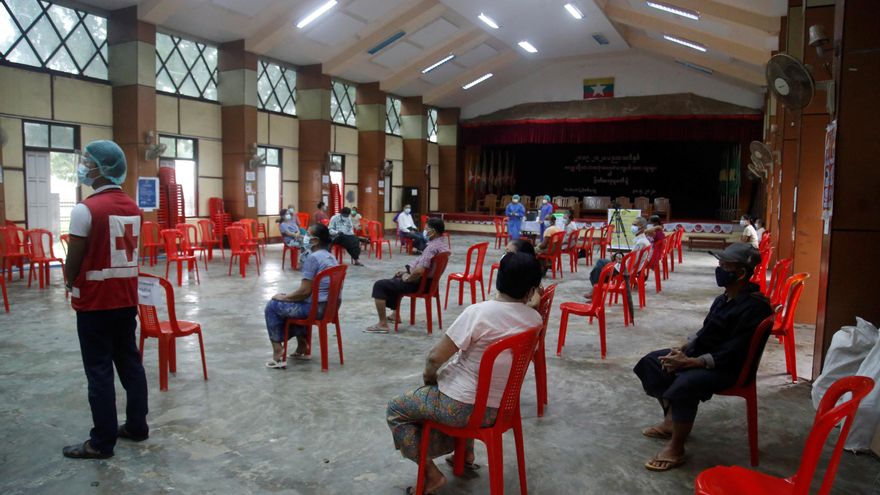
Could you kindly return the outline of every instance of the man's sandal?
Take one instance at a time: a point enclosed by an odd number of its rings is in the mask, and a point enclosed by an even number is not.
[[[268,368],[273,369],[286,369],[286,362],[284,361],[279,360],[277,361],[273,359],[269,361],[264,365]]]
[[[657,428],[653,426],[642,430],[642,434],[646,437],[667,440],[671,437],[671,433],[666,432]]]
[[[465,461],[464,468],[470,471],[476,471],[482,467],[478,464],[474,463]],[[454,457],[450,455],[445,458],[446,463],[454,467],[455,462]]]
[[[62,452],[65,457],[77,459],[107,459],[113,457],[113,452],[106,453],[89,450],[89,440],[80,445],[73,445],[64,447]]]
[[[685,460],[684,456],[677,459],[663,459],[657,456],[656,456],[645,463],[644,467],[650,471],[659,472],[669,471],[684,464]],[[659,466],[655,463],[665,463],[665,466]]]

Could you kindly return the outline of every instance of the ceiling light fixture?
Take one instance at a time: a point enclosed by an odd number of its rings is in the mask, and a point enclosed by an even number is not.
[[[651,1],[647,1],[646,4],[651,7],[660,10],[693,20],[699,20],[700,17],[699,13],[691,10],[682,8],[667,4]]]
[[[499,29],[500,26],[498,24],[495,20],[481,12],[478,17],[478,18],[490,27],[494,29]]]
[[[521,48],[530,53],[537,53],[537,49],[530,43],[527,41],[522,41],[517,44],[521,47]]]
[[[495,74],[492,73],[488,73],[462,86],[462,89],[467,90],[477,85],[490,78]]]
[[[453,54],[451,54],[438,61],[426,68],[421,71],[422,74],[425,74],[448,62],[456,56]]]
[[[583,18],[583,14],[573,3],[568,3],[563,6],[575,19],[580,20]]]
[[[680,60],[676,60],[676,62],[690,69],[694,70],[710,75],[714,74],[713,70],[707,67],[686,61]]]
[[[664,34],[663,38],[667,40],[702,52],[706,52],[707,48],[705,45],[692,41],[686,39],[680,38],[673,36]]]
[[[337,4],[337,0],[329,0],[318,8],[299,21],[296,25],[297,28],[303,28],[312,22],[325,13]]]

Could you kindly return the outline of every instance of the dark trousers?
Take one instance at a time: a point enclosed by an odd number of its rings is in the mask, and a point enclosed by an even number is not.
[[[372,291],[372,297],[375,299],[384,300],[387,308],[394,310],[397,309],[401,297],[405,294],[412,293],[418,290],[420,285],[420,281],[410,282],[404,282],[400,277],[392,277],[394,278],[375,281]],[[426,283],[430,283],[429,279]]]
[[[421,233],[413,232],[406,232],[400,231],[399,233],[402,238],[408,238],[412,240],[414,250],[422,251],[426,248],[427,242],[424,237]]]
[[[94,425],[90,433],[90,445],[100,452],[112,452],[116,442],[118,429],[113,368],[114,364],[126,394],[126,429],[134,436],[145,436],[149,433],[146,418],[148,410],[148,396],[146,379],[139,352],[135,341],[136,309],[131,308],[85,312],[77,312],[77,329],[84,368],[88,383],[88,396]]]
[[[353,260],[358,260],[361,252],[360,243],[356,236],[343,234],[339,234],[333,239],[333,243],[341,246],[346,250]]]
[[[670,405],[673,422],[692,423],[696,416],[699,402],[709,400],[714,393],[730,387],[735,383],[736,376],[710,369],[690,369],[673,373],[669,373],[663,370],[659,358],[668,354],[671,349],[663,349],[649,353],[640,360],[633,370],[640,380],[647,395],[658,399],[663,407],[663,400]]]

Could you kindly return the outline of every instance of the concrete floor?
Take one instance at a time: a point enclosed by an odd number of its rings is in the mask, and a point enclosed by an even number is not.
[[[204,331],[210,381],[202,381],[196,340],[189,337],[178,342],[178,373],[170,377],[170,391],[159,393],[156,342],[148,340],[145,362],[150,391],[151,440],[138,444],[119,442],[115,457],[106,461],[75,461],[61,457],[61,446],[84,440],[91,423],[72,311],[65,304],[58,270],[53,270],[53,289],[40,291],[17,280],[11,284],[12,314],[0,314],[0,430],[4,439],[0,448],[0,493],[171,493],[398,494],[415,481],[416,466],[395,452],[384,416],[387,399],[420,384],[424,356],[441,334],[426,335],[424,306],[417,309],[417,324],[388,335],[363,334],[361,330],[376,319],[369,293],[373,280],[389,275],[412,258],[395,253],[393,259],[366,260],[366,268],[351,267],[345,284],[342,326],[346,364],[340,367],[334,343],[331,347],[330,373],[321,373],[319,359],[292,363],[287,371],[267,370],[263,364],[271,356],[263,321],[263,305],[272,294],[298,286],[299,274],[279,271],[280,245],[270,246],[261,277],[251,269],[247,278],[227,277],[223,261],[214,260],[198,285],[186,283],[176,291],[178,318],[200,321]],[[659,294],[649,291],[647,308],[636,313],[637,327],[623,328],[620,305],[609,310],[607,360],[599,360],[597,328],[576,317],[571,322],[563,359],[555,356],[561,302],[577,299],[587,283],[587,269],[561,279],[547,337],[550,404],[543,418],[536,418],[534,377],[530,372],[523,389],[522,404],[529,491],[536,494],[692,493],[694,478],[700,471],[717,464],[749,465],[744,400],[719,396],[702,406],[688,450],[689,462],[671,473],[649,473],[642,465],[661,445],[638,432],[659,418],[659,406],[645,395],[630,368],[647,351],[677,343],[688,333],[698,329],[713,297],[719,293],[713,278],[714,257],[696,252],[688,254]],[[809,383],[790,384],[785,378],[782,346],[770,341],[758,376],[761,470],[779,476],[794,474],[813,416]],[[880,464],[874,457],[844,454],[834,493],[880,493]],[[450,480],[443,494],[489,493],[485,468],[471,479],[455,479],[444,466]],[[512,435],[505,436],[505,489],[517,494],[518,485]],[[466,246],[486,238],[452,235],[455,247],[448,272],[462,270]],[[809,377],[812,343],[810,327],[799,331],[799,368]],[[443,317],[447,327],[462,310],[451,302]],[[487,265],[500,256],[500,251],[490,250]],[[480,444],[477,456],[485,462],[485,452]]]

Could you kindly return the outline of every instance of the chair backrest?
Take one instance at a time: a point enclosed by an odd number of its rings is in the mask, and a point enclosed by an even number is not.
[[[539,335],[539,340],[543,339],[548,327],[549,319],[557,285],[558,284],[554,283],[544,289],[543,293],[541,295],[538,310],[542,318],[543,325]]]
[[[630,199],[628,197],[622,196],[618,196],[620,197],[616,197],[614,201],[619,204],[621,208],[629,208],[631,205]]]
[[[449,251],[435,255],[432,259],[431,265],[425,274],[421,277],[420,284],[417,291],[411,294],[419,296],[432,296],[439,293],[439,284],[449,260],[450,255]],[[427,283],[430,279],[431,284],[428,288]]]
[[[503,233],[503,218],[501,217],[493,217],[493,224],[495,229],[496,237],[500,237]]]
[[[141,232],[141,241],[143,245],[152,244],[160,244],[159,226],[156,222],[148,221],[144,221],[142,225]]]
[[[6,242],[6,249],[5,253],[10,254],[27,254],[27,239],[26,230],[16,225],[7,223],[5,230],[6,234],[5,238]]]
[[[377,221],[369,221],[367,225],[368,231],[368,235],[371,241],[371,242],[378,241],[382,241],[384,238],[384,234],[381,223]]]
[[[766,343],[772,329],[774,321],[774,314],[764,319],[756,328],[751,338],[748,352],[742,368],[738,377],[735,387],[740,388],[747,386],[755,380],[756,375],[764,349]]]
[[[532,200],[531,196],[527,195],[521,195],[520,199],[520,203],[524,205],[524,207],[528,208],[528,206]]]
[[[467,252],[466,259],[466,265],[464,275],[466,278],[470,275],[482,272],[482,267],[488,247],[488,242],[482,242],[470,246]],[[474,261],[473,268],[471,263],[472,259]]]
[[[556,232],[550,236],[550,238],[547,242],[546,256],[554,257],[560,255],[562,251],[563,238],[565,233],[563,232]]]
[[[871,378],[860,376],[848,376],[834,382],[821,399],[811,430],[804,447],[798,471],[794,478],[793,494],[808,495],[823,448],[832,429],[842,421],[846,421],[841,429],[819,491],[819,495],[829,494],[834,481],[844,445],[860,403],[871,391],[875,384]],[[838,405],[839,400],[847,394],[851,394],[850,398]]]
[[[202,219],[197,221],[202,238],[202,243],[215,242],[218,240],[214,236],[214,231],[215,227],[213,221]]]
[[[771,278],[766,290],[765,295],[770,299],[771,303],[774,307],[781,303],[781,299],[783,288],[788,278],[791,268],[793,262],[793,258],[786,258],[777,261],[771,273]]]
[[[55,253],[51,253],[52,247],[52,236],[51,232],[45,229],[28,229],[26,233],[28,240],[28,256],[34,258],[44,258],[49,257],[49,254],[53,254],[51,257],[54,258],[54,254]],[[48,251],[44,240],[48,240]]]
[[[596,284],[593,288],[593,293],[591,297],[591,310],[598,311],[604,307],[609,290],[611,286],[614,275],[615,263],[608,263],[600,272],[599,278]]]
[[[668,198],[658,197],[654,199],[654,208],[655,212],[668,212],[670,207],[670,203]]]
[[[69,234],[61,234],[59,237],[59,241],[65,254],[66,255],[68,251],[69,241]]]
[[[569,235],[564,247],[564,252],[571,253],[578,249],[579,249],[579,245],[580,237],[584,232],[585,229],[575,229],[569,233]]]
[[[511,202],[512,198],[512,195],[508,194],[504,195],[503,195],[500,201],[500,204],[504,206]]]
[[[765,290],[766,284],[766,273],[773,250],[772,246],[767,246],[766,248],[760,251],[761,262],[755,267],[752,278],[749,280],[753,283],[759,284],[762,290]]]
[[[137,276],[144,279],[154,280],[162,287],[165,298],[166,310],[172,334],[181,332],[176,316],[174,291],[172,284],[165,279],[161,277],[147,273],[141,272]],[[159,321],[157,307],[153,304],[143,304],[145,294],[140,293],[146,288],[139,285],[139,295],[138,312],[144,331],[151,334],[158,335],[161,331]]]
[[[634,197],[634,208],[637,209],[642,210],[643,214],[646,214],[650,208],[650,202],[649,198],[645,197]]]
[[[615,228],[616,227],[612,224],[606,224],[605,233],[605,237],[602,242],[604,242],[610,246],[610,245]]]
[[[184,250],[188,250],[199,245],[198,242],[198,230],[195,225],[184,223],[177,224],[177,229],[181,232],[183,236],[181,240],[182,247]]]
[[[174,229],[162,229],[160,233],[164,242],[165,251],[167,256],[172,259],[181,255],[184,248],[183,234],[180,230]]]
[[[768,247],[771,240],[771,236],[770,232],[766,231],[762,234],[761,240],[760,238],[759,241],[759,250],[763,250],[767,247]]]
[[[296,214],[298,222],[299,227],[307,229],[310,225],[310,214],[302,212],[297,212]]]
[[[243,218],[235,222],[240,224],[244,227],[246,231],[247,237],[250,240],[255,238],[257,233],[257,228],[256,226],[257,222],[255,219],[247,218]]]
[[[329,279],[328,296],[321,321],[325,323],[330,323],[335,321],[339,306],[340,297],[343,289],[344,281],[347,269],[347,265],[338,265],[323,269],[317,274],[312,282],[311,307],[307,319],[318,321],[317,314],[319,304],[320,288],[325,279]]]
[[[506,384],[499,407],[494,427],[505,430],[518,415],[520,400],[520,391],[528,368],[536,348],[541,327],[537,326],[507,337],[502,338],[488,346],[481,357],[474,406],[467,427],[472,430],[481,428],[483,419],[487,405],[494,365],[497,358],[503,351],[511,351],[511,365]]]
[[[244,228],[236,225],[233,225],[226,228],[226,234],[229,240],[230,248],[233,252],[239,252],[243,250],[243,246],[246,240],[246,236]]]
[[[802,293],[806,279],[810,276],[808,273],[803,272],[790,276],[786,284],[786,295],[780,319],[783,328],[788,328],[793,325],[796,308]]]
[[[645,259],[648,252],[653,252],[652,249],[658,249],[656,243],[653,247],[649,246],[642,247],[632,252],[627,267],[627,272],[634,276],[630,280],[632,284],[636,281],[635,276],[647,266],[651,259]]]
[[[593,246],[593,239],[595,232],[595,226],[591,226],[585,229],[581,236],[581,242],[580,249],[584,249],[586,251],[591,251]]]

